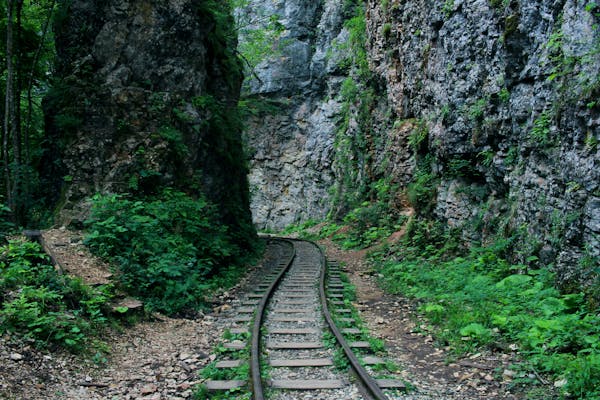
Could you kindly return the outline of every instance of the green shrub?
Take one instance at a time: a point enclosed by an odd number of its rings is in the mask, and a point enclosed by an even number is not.
[[[396,185],[392,185],[388,179],[383,178],[372,183],[370,187],[369,193],[372,200],[363,202],[358,206],[346,214],[343,220],[345,224],[349,229],[337,232],[340,227],[334,224],[330,229],[323,229],[321,233],[329,233],[326,236],[333,234],[333,240],[341,244],[342,247],[347,249],[356,248],[365,248],[373,245],[390,236],[394,231],[399,230],[406,220],[406,217],[398,214],[397,210],[392,207],[393,198],[397,191]]]
[[[398,293],[425,302],[419,310],[438,327],[437,337],[440,342],[451,347],[458,354],[474,351],[479,347],[517,344],[523,363],[518,367],[525,375],[533,367],[557,380],[566,379],[566,384],[561,389],[564,395],[569,393],[579,399],[600,398],[600,316],[589,311],[584,294],[562,294],[553,286],[554,277],[548,268],[533,269],[525,265],[513,265],[503,258],[508,248],[512,247],[517,238],[502,239],[486,247],[474,246],[467,250],[457,245],[456,235],[442,230],[439,224],[422,220],[414,220],[408,227],[406,236],[387,260],[378,259],[384,287],[392,293]]]
[[[530,140],[531,144],[536,145],[547,145],[551,144],[551,136],[550,138],[551,131],[550,127],[552,122],[552,115],[550,110],[544,110],[538,117],[534,122],[533,127],[530,133]]]
[[[84,284],[79,280],[58,273],[49,263],[47,257],[36,243],[13,241],[6,246],[0,248],[0,292],[2,303],[0,310],[0,333],[11,332],[34,339],[39,346],[51,345],[65,348],[77,352],[85,350],[92,342],[92,338],[100,333],[109,319],[108,304],[112,297],[112,286],[102,286],[95,289]]]
[[[423,150],[426,146],[429,133],[428,127],[426,121],[421,119],[417,121],[414,128],[409,135],[408,142],[415,152],[418,153]]]
[[[443,6],[442,7],[442,11],[447,18],[453,13],[454,9],[454,0],[444,0]]]
[[[206,279],[215,277],[222,269],[232,273],[227,267],[239,261],[239,249],[232,244],[225,227],[218,221],[216,209],[202,198],[194,199],[183,193],[166,190],[159,196],[142,200],[129,199],[120,195],[95,196],[91,216],[87,223],[89,233],[85,242],[94,253],[109,260],[118,267],[118,275],[121,283],[128,292],[144,300],[148,308],[170,314],[182,313],[198,309],[204,304],[204,298],[212,284]]]

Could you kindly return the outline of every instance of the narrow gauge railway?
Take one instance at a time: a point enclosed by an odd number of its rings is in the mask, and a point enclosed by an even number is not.
[[[312,398],[324,400],[363,399],[388,399],[383,389],[404,389],[404,382],[393,379],[373,379],[364,366],[384,363],[383,359],[364,353],[371,345],[366,341],[347,341],[346,337],[360,334],[351,315],[351,311],[343,300],[344,285],[340,277],[339,264],[327,261],[323,252],[316,244],[307,241],[283,239],[271,239],[271,246],[277,248],[277,260],[254,287],[254,291],[247,293],[238,309],[230,334],[249,336],[249,343],[239,340],[224,344],[229,348],[242,351],[250,347],[249,360],[237,359],[222,360],[215,364],[215,368],[236,368],[249,362],[250,382],[243,380],[211,380],[205,383],[209,391],[228,390],[245,387],[249,387],[254,400],[273,399],[282,400]],[[350,369],[336,368],[336,364],[349,365]],[[362,349],[362,355],[355,354],[355,349]]]

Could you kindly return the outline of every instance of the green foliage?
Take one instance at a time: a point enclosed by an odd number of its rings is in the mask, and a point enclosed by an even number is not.
[[[395,193],[397,193],[398,188],[385,179],[381,179],[372,184],[370,193],[373,200],[364,202],[346,214],[343,220],[348,229],[342,232],[333,234],[333,240],[341,244],[342,247],[347,249],[354,248],[364,248],[369,247],[388,237],[395,231],[400,230],[407,217],[398,214],[398,212],[392,208]]]
[[[305,239],[309,240],[318,238],[318,235],[306,232],[311,228],[315,227],[318,223],[318,221],[311,219],[298,224],[293,224],[288,226],[280,232],[283,235],[299,234],[299,236]]]
[[[356,15],[348,20],[344,24],[345,28],[349,30],[349,39],[348,43],[349,49],[349,55],[351,58],[351,64],[356,68],[361,78],[368,78],[371,74],[368,64],[368,54],[365,45],[367,37],[366,36],[366,21],[364,5],[356,7]]]
[[[510,4],[511,0],[490,0],[490,3],[494,8],[502,10],[507,8]]]
[[[101,333],[109,320],[108,303],[114,294],[111,286],[104,286],[93,288],[85,285],[79,280],[58,273],[49,263],[47,257],[36,243],[17,241],[11,241],[8,245],[0,248],[0,297],[2,304],[0,311],[0,333],[9,332],[33,339],[40,346],[51,346],[60,347],[76,352],[83,351],[93,343],[92,338]]]
[[[446,17],[448,17],[453,13],[454,9],[454,0],[444,0],[443,6],[442,7],[442,11]]]
[[[483,151],[478,154],[478,158],[481,160],[481,164],[486,167],[490,167],[492,165],[495,154],[492,150],[488,149]]]
[[[489,102],[489,97],[486,97],[479,99],[474,102],[468,107],[467,114],[469,119],[473,122],[478,122],[482,120],[487,106]]]
[[[446,173],[448,176],[457,177],[461,177],[472,176],[476,173],[470,160],[464,159],[459,156],[455,156],[448,161],[448,169]]]
[[[234,19],[232,13],[232,6],[229,1],[213,0],[205,0],[201,2],[195,2],[193,6],[198,14],[203,18],[207,18],[207,24],[211,26],[208,37],[207,44],[209,48],[208,51],[215,55],[215,58],[221,63],[220,67],[227,80],[230,90],[236,91],[239,84],[242,78],[242,67],[236,51],[237,35]]]
[[[420,151],[424,146],[428,138],[429,132],[427,124],[425,120],[422,119],[417,121],[415,128],[412,130],[408,139],[408,142],[415,152],[416,153]]]
[[[189,151],[184,141],[183,134],[182,132],[172,127],[164,126],[158,131],[158,135],[163,139],[167,141],[174,152],[175,156],[179,157],[183,157],[188,155]]]
[[[381,9],[385,12],[387,13],[389,6],[389,0],[381,0]]]
[[[392,26],[390,23],[386,23],[383,25],[382,32],[382,33],[385,38],[389,38],[391,35]]]
[[[508,263],[503,257],[518,238],[501,239],[486,247],[472,247],[467,250],[459,248],[454,234],[435,227],[431,222],[415,220],[410,225],[409,232],[387,260],[378,258],[376,262],[381,263],[382,284],[389,291],[418,299],[424,303],[419,310],[437,326],[437,340],[459,354],[474,351],[481,346],[513,345],[519,348],[523,359],[522,370],[529,370],[530,366],[557,379],[566,379],[567,384],[560,390],[581,399],[600,397],[600,317],[588,310],[583,294],[562,294],[553,287],[554,276],[548,269]],[[530,258],[532,263],[536,263],[536,258]]]
[[[429,213],[433,208],[439,180],[432,171],[431,168],[432,157],[429,155],[423,158],[418,160],[414,175],[413,180],[407,187],[406,192],[409,202],[418,213],[423,214]]]
[[[265,115],[275,115],[281,113],[288,105],[285,100],[277,99],[271,99],[267,97],[259,96],[245,96],[239,100],[238,107],[243,120],[246,120],[251,117],[259,117]]]
[[[595,152],[597,150],[598,146],[598,139],[594,136],[592,132],[591,131],[587,133],[585,140],[585,146],[587,150],[591,152]]]
[[[582,100],[596,101],[600,88],[600,77],[595,71],[600,51],[600,40],[598,40],[598,23],[592,25],[593,34],[589,36],[591,40],[584,54],[576,54],[570,49],[571,45],[562,29],[564,16],[560,15],[553,31],[549,37],[545,46],[547,51],[547,59],[544,63],[549,66],[548,82],[555,82],[562,95],[558,105],[570,102],[576,102]],[[585,18],[585,13],[591,14],[592,21],[600,16],[597,3],[589,1],[582,10],[582,18]]]
[[[193,104],[203,117],[204,127],[211,132],[210,136],[205,138],[207,147],[211,148],[211,153],[218,161],[228,166],[233,174],[227,192],[234,195],[223,196],[219,203],[223,216],[222,221],[235,228],[229,234],[234,242],[245,247],[249,254],[255,250],[256,242],[255,238],[256,232],[248,213],[249,195],[248,184],[246,176],[248,171],[247,160],[241,138],[241,133],[243,128],[242,119],[243,108],[238,104],[231,104],[225,99],[221,99],[210,94],[192,98]]]
[[[285,26],[281,22],[281,16],[274,14],[267,15],[264,10],[259,7],[253,6],[249,0],[230,0],[231,6],[234,11],[235,23],[235,28],[238,34],[239,40],[237,51],[241,56],[245,63],[246,71],[246,75],[249,76],[253,74],[255,69],[260,63],[281,55],[286,46],[286,41],[281,38],[285,30]]]
[[[545,146],[551,144],[552,142],[550,134],[552,133],[550,129],[553,117],[550,110],[545,110],[534,120],[533,127],[530,132],[530,143],[537,146],[538,145]]]
[[[201,400],[250,400],[252,396],[251,392],[246,388],[237,388],[224,391],[219,391],[211,392],[203,385],[199,385],[194,392],[194,399]],[[204,379],[223,380],[228,380],[232,379],[237,380],[249,380],[249,362],[237,368],[229,369],[219,369],[215,367],[216,361],[203,369],[201,373]]]
[[[1,201],[2,197],[0,195],[0,242],[4,241],[5,236],[10,233],[16,228],[14,224],[11,220],[11,215],[10,217],[11,212],[10,208]]]
[[[519,155],[519,151],[518,147],[514,146],[510,148],[509,148],[507,152],[506,157],[504,161],[506,165],[510,166],[514,166],[517,162]]]
[[[214,207],[201,198],[194,199],[182,193],[166,190],[160,196],[144,200],[129,199],[120,195],[95,196],[91,216],[86,224],[90,233],[86,239],[86,243],[94,253],[107,259],[117,266],[120,281],[127,291],[143,299],[150,309],[172,314],[177,314],[195,310],[204,304],[204,297],[215,282],[207,280],[218,274],[220,268],[240,262],[240,251],[232,242],[225,229],[219,222]]]
[[[511,95],[510,91],[506,88],[502,88],[498,95],[500,99],[503,103],[508,103],[510,99]]]
[[[206,380],[241,380],[250,381],[249,368],[249,349],[235,350],[226,348],[222,342],[215,347],[214,352],[220,354],[225,354],[231,359],[243,360],[243,362],[239,367],[233,368],[216,368],[218,360],[211,363],[205,367],[200,371],[200,375]],[[205,385],[197,385],[193,398],[200,400],[227,400],[231,399],[244,400],[250,400],[252,396],[248,388],[237,388],[232,390],[211,392],[207,389]],[[237,340],[249,343],[250,333],[233,334],[227,329],[222,336],[225,341],[232,341]],[[267,370],[266,365],[261,368],[263,373]]]

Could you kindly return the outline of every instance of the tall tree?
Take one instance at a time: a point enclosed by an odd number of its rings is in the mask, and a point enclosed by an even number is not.
[[[9,144],[10,140],[14,133],[14,128],[16,121],[14,87],[14,36],[13,32],[14,26],[14,10],[15,0],[7,0],[6,5],[7,20],[6,37],[6,64],[7,71],[6,78],[5,101],[5,109],[3,139],[3,151],[5,182],[5,192],[8,205],[14,211],[14,203],[12,185],[12,176],[11,172]]]
[[[6,60],[0,71],[5,82],[0,89],[1,96],[4,96],[0,113],[2,133],[0,141],[1,170],[0,185],[5,202],[10,207],[13,221],[22,224],[26,223],[26,215],[32,204],[33,182],[37,181],[35,165],[40,161],[39,143],[42,139],[43,116],[39,103],[47,86],[53,51],[49,39],[49,29],[57,0],[0,0],[1,12],[5,13],[0,30],[3,40],[0,44],[0,56]]]
[[[50,25],[56,4],[57,0],[51,0],[47,7],[45,20],[43,26],[40,40],[32,59],[27,84],[27,115],[25,125],[24,137],[25,155],[25,161],[28,165],[32,163],[31,156],[31,143],[33,116],[33,109],[34,105],[33,98],[33,89],[39,62],[45,49]]]

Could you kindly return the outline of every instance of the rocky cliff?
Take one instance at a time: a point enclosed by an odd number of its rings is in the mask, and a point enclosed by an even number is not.
[[[416,207],[453,227],[460,227],[469,240],[490,240],[498,231],[519,232],[521,239],[514,245],[512,256],[523,262],[554,264],[561,284],[566,287],[589,283],[594,280],[600,254],[600,101],[600,9],[595,3],[581,0],[536,1],[496,0],[451,0],[379,1],[369,0],[367,6],[368,49],[371,69],[386,82],[387,96],[397,121],[394,129],[381,134],[388,143],[398,139],[399,132],[407,132],[395,148],[401,159],[410,159],[412,166],[400,171],[391,171],[399,182],[413,181],[409,190],[424,192],[424,181],[429,184],[431,199],[413,202]]]
[[[335,49],[346,40],[347,33],[342,26],[350,9],[343,6],[344,1],[334,0],[309,1],[305,0],[251,0],[243,12],[256,15],[277,16],[285,29],[279,39],[279,50],[259,64],[255,70],[255,75],[249,75],[245,83],[246,93],[251,102],[269,102],[270,112],[253,116],[249,119],[246,134],[251,160],[250,182],[252,193],[252,210],[255,223],[261,228],[282,228],[294,222],[325,218],[330,207],[330,189],[334,182],[332,166],[335,136],[341,107],[337,94],[346,75],[339,65],[340,56]],[[264,27],[269,18],[257,19],[257,27]],[[242,35],[241,41],[248,40]]]
[[[369,187],[381,179],[400,188],[396,204],[409,202],[420,216],[436,219],[461,231],[465,240],[487,243],[499,236],[519,235],[510,255],[519,262],[554,264],[562,286],[586,284],[594,280],[600,254],[600,158],[598,144],[600,137],[600,30],[600,7],[593,2],[577,0],[537,1],[495,0],[461,0],[367,1],[365,17],[368,71],[361,71],[361,60],[347,54],[359,51],[351,39],[360,29],[360,16],[353,9],[363,3],[348,1],[252,1],[252,5],[282,16],[287,44],[281,54],[258,65],[257,77],[246,81],[251,95],[277,101],[278,112],[253,118],[247,133],[252,153],[253,214],[258,226],[278,227],[331,213],[341,216],[353,202],[369,197]]]
[[[88,198],[98,192],[132,193],[138,195],[153,194],[166,187],[205,195],[219,207],[223,219],[240,238],[253,232],[246,228],[249,224],[247,173],[241,142],[241,126],[236,109],[242,79],[240,63],[235,55],[236,37],[227,3],[218,1],[169,0],[165,2],[112,0],[103,2],[72,1],[60,11],[55,28],[58,57],[57,82],[45,101],[48,135],[44,176],[62,222],[81,221],[86,215]]]

